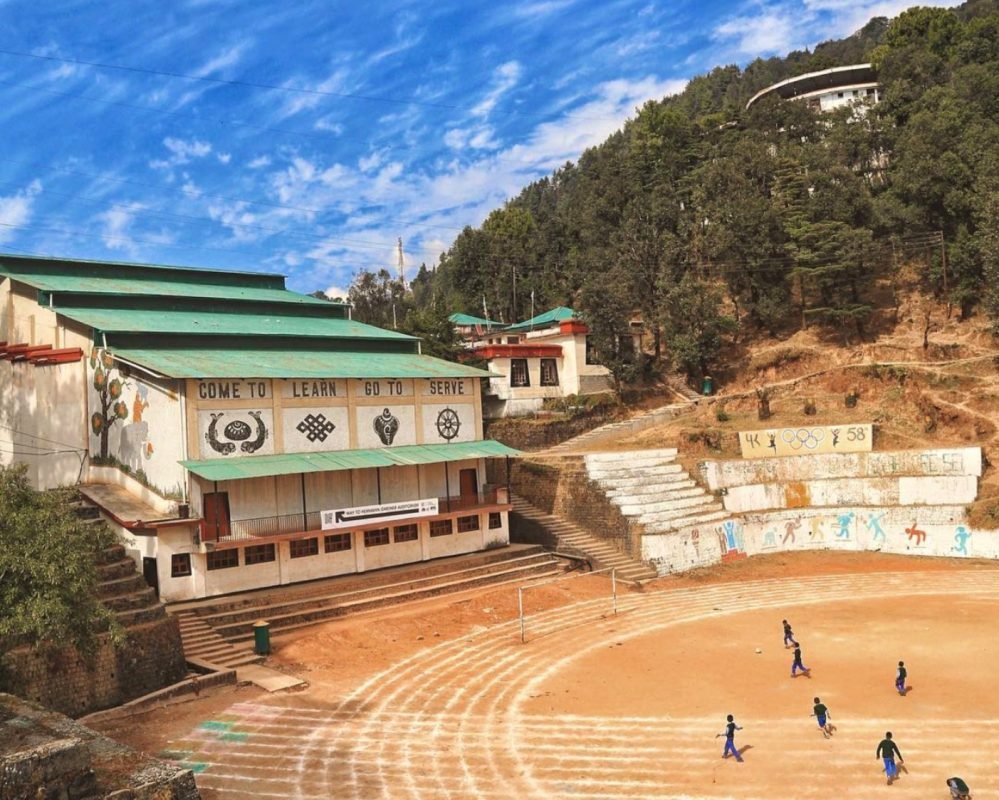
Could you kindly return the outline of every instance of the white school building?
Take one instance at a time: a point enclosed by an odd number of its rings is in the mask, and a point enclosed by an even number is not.
[[[164,601],[179,601],[420,561],[507,544],[509,537],[507,488],[486,483],[485,459],[515,456],[516,451],[482,437],[482,370],[421,355],[419,339],[351,321],[348,307],[288,291],[280,275],[0,255],[0,464],[24,463],[38,488],[78,484],[116,530]]]

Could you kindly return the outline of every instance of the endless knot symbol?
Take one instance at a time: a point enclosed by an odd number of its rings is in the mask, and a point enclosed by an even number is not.
[[[309,414],[295,427],[298,431],[306,435],[310,442],[320,441],[324,442],[335,429],[337,427],[322,414],[315,415]]]
[[[449,441],[457,437],[461,425],[457,412],[450,408],[446,408],[438,414],[436,425],[439,436],[445,440]]]

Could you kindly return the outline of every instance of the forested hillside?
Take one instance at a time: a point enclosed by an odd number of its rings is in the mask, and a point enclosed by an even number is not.
[[[492,212],[480,228],[465,228],[432,273],[421,272],[419,290],[450,310],[481,314],[484,303],[492,318],[510,321],[528,316],[532,291],[537,310],[565,303],[585,313],[596,345],[621,378],[630,378],[637,367],[616,359],[615,340],[632,311],[640,310],[659,352],[692,376],[709,369],[726,337],[792,333],[803,325],[821,325],[849,340],[868,336],[881,288],[911,251],[919,251],[922,289],[948,301],[965,316],[980,310],[999,320],[999,0],[978,0],[954,10],[913,8],[893,20],[875,19],[854,36],[780,59],[759,60],[744,68],[722,67],[692,80],[682,94],[645,104],[619,132]],[[760,89],[785,78],[822,68],[873,61],[883,87],[883,102],[867,111],[818,114],[799,102],[766,99],[745,110],[746,101]]]

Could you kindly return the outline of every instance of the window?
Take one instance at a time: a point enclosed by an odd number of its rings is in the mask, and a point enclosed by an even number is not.
[[[520,340],[520,336],[508,336],[507,339],[507,344],[518,344]]]
[[[231,549],[221,550],[207,553],[207,568],[209,571],[214,570],[225,569],[239,566],[239,550],[235,548]]]
[[[351,533],[340,533],[324,536],[324,549],[326,553],[335,552],[348,551],[352,549],[352,537]]]
[[[530,386],[530,381],[526,359],[511,359],[511,387],[526,387]]]
[[[244,551],[244,564],[248,565],[261,563],[272,562],[276,560],[276,555],[275,544],[266,544],[246,547]]]
[[[389,528],[381,528],[364,532],[364,541],[366,547],[374,547],[389,544]]]
[[[289,542],[291,558],[301,558],[316,555],[318,554],[318,538],[309,538],[311,539],[295,540]]]
[[[559,386],[557,366],[557,360],[553,358],[542,358],[540,362],[540,382],[541,386]]]
[[[593,345],[589,336],[585,337],[585,363],[588,365],[597,364],[596,355]]]
[[[417,524],[406,524],[408,525],[397,526],[394,528],[393,537],[395,543],[414,541],[419,537]]]
[[[844,93],[842,92],[838,92],[837,95],[838,98],[844,98]]]
[[[459,532],[468,532],[480,530],[480,520],[478,515],[470,515],[468,516],[463,516],[458,518],[458,528]]]
[[[497,529],[502,527],[502,518],[500,512],[490,512],[489,515],[488,525],[489,529]]]
[[[191,560],[190,553],[182,553],[171,555],[171,577],[176,578],[188,576],[192,575]]]
[[[439,520],[431,521],[430,526],[430,536],[433,537],[452,535],[452,519],[445,519],[443,520]]]

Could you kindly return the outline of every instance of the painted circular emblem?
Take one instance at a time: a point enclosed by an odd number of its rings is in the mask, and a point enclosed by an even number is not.
[[[251,428],[247,423],[241,420],[234,420],[224,427],[224,435],[229,439],[233,441],[242,441],[248,438],[251,434]]]
[[[438,415],[436,423],[437,430],[440,437],[448,441],[456,438],[459,432],[461,423],[457,412],[450,408],[444,408]]]

